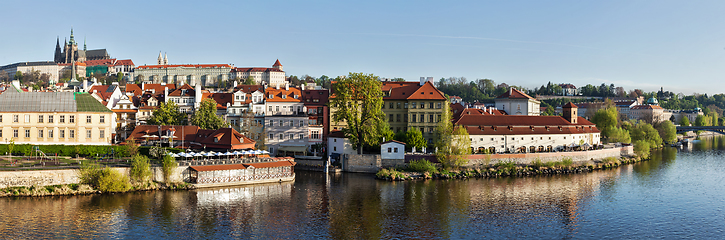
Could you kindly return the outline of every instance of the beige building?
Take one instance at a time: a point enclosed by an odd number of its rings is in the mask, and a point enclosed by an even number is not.
[[[53,144],[76,145],[110,145],[111,141],[113,113],[90,95],[86,93],[56,92],[21,92],[16,89],[12,88],[0,95],[0,139],[5,142],[12,140],[17,144],[27,144],[48,145]]]

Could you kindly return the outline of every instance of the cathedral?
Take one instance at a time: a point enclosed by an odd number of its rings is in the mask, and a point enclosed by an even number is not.
[[[74,40],[73,29],[71,29],[70,40],[65,42],[62,48],[59,44],[59,38],[57,38],[54,61],[57,63],[71,63],[72,61],[79,62],[84,62],[87,60],[98,60],[109,59],[111,58],[106,49],[87,50],[85,42],[84,41],[83,49],[79,51],[77,42]]]

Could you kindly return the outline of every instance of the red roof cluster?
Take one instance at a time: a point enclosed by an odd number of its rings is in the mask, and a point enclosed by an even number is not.
[[[179,67],[194,68],[232,68],[232,66],[228,64],[179,64],[175,65],[149,65],[139,66],[136,68],[141,69],[154,69],[173,68]]]
[[[302,102],[302,98],[300,89],[293,87],[289,87],[289,91],[283,88],[277,89],[272,87],[268,87],[270,88],[265,89],[265,97],[267,102]],[[268,98],[271,94],[274,98]],[[295,94],[297,97],[296,99],[294,98]]]
[[[232,128],[223,128],[216,130],[207,130],[201,129],[197,126],[169,126],[147,125],[138,125],[125,141],[127,142],[133,137],[137,143],[144,140],[158,140],[162,136],[168,136],[169,130],[173,130],[174,141],[195,142],[200,144],[191,144],[201,149],[205,144],[207,148],[222,149],[241,149],[254,148],[256,142],[253,140],[244,136]]]
[[[232,104],[234,96],[233,93],[202,93],[202,100],[209,98],[214,100],[217,104],[216,108],[219,109],[227,109],[227,104]]]
[[[433,86],[432,82],[427,82],[420,87],[419,82],[383,82],[381,85],[382,91],[388,93],[382,99],[389,100],[446,100],[445,95],[434,86]]]

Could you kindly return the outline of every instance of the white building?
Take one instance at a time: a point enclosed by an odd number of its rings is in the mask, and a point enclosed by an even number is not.
[[[266,108],[265,121],[265,127],[268,137],[266,143],[269,153],[278,156],[285,155],[304,154],[309,146],[308,140],[309,128],[308,117],[305,113],[304,104],[301,97],[301,90],[287,85],[282,89],[278,84],[276,88],[269,88],[265,89],[265,104]]]
[[[7,74],[12,79],[15,74],[19,71],[25,74],[27,74],[33,71],[38,71],[42,74],[48,74],[50,83],[55,83],[58,81],[61,71],[63,67],[52,61],[42,61],[40,62],[23,62],[0,66],[0,74]]]
[[[232,66],[228,64],[197,64],[167,65],[163,65],[150,65],[138,66],[131,75],[131,79],[139,82],[150,83],[173,83],[179,85],[188,84],[194,86],[198,85],[209,86],[216,86],[221,81],[228,81]]]
[[[381,159],[405,159],[405,143],[393,140],[391,141],[387,141],[382,143],[381,146]]]
[[[574,146],[590,147],[600,144],[600,132],[594,124],[581,117],[577,117],[577,107],[569,102],[564,108],[564,116],[523,116],[468,114],[463,114],[454,124],[465,127],[470,137],[472,150],[477,153],[482,152],[496,153],[533,152],[543,152],[554,151]]]
[[[327,148],[328,156],[336,157],[337,156],[347,154],[357,154],[349,140],[345,137],[343,131],[334,131],[329,134],[327,144]]]
[[[180,111],[186,113],[191,113],[199,107],[202,96],[201,87],[200,85],[196,85],[196,89],[192,88],[189,84],[185,84],[172,92],[164,95],[166,96],[166,102],[170,101],[176,103],[179,107]],[[168,92],[168,88],[166,88],[164,92]]]
[[[236,68],[231,69],[230,78],[233,79],[237,79],[243,80],[249,77],[251,77],[255,80],[255,84],[260,85],[274,86],[278,85],[284,85],[286,82],[286,78],[284,70],[278,59],[271,68],[254,67]]]
[[[510,90],[503,94],[499,96],[495,99],[495,103],[496,109],[504,110],[509,115],[519,115],[540,116],[540,102],[534,98],[514,88],[510,88]]]

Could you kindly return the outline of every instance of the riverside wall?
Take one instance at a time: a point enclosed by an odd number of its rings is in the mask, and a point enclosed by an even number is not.
[[[0,171],[0,188],[15,187],[45,186],[67,184],[77,184],[80,180],[78,176],[78,169],[60,169],[58,170],[17,171]],[[170,181],[179,182],[185,180],[188,175],[188,166],[184,166],[182,167],[177,167],[173,172]],[[151,167],[153,181],[163,182],[163,174],[162,167]],[[124,175],[128,175],[130,167],[115,167],[110,169],[112,169]]]
[[[514,162],[518,164],[529,164],[538,159],[542,161],[543,163],[550,162],[560,161],[565,158],[571,158],[575,162],[582,162],[607,158],[612,157],[618,158],[624,156],[630,156],[634,155],[633,150],[633,146],[624,146],[624,147],[604,149],[588,151],[558,152],[531,153],[513,154],[476,154],[468,156],[469,162],[467,166],[477,166],[489,164],[494,164],[502,162]]]

